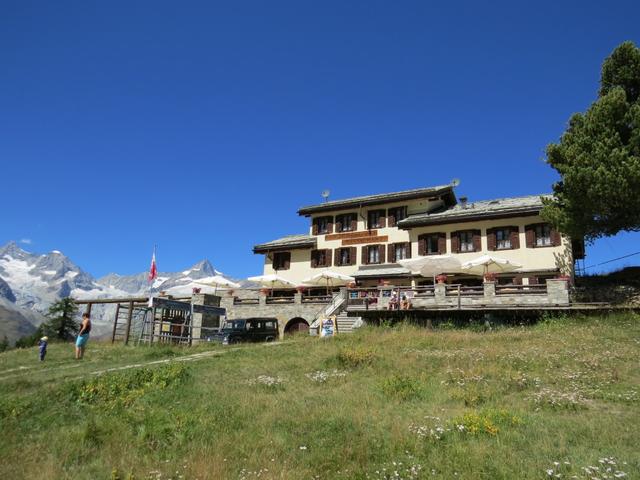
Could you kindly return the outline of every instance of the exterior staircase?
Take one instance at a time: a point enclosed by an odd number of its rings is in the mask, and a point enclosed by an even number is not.
[[[354,329],[362,325],[362,317],[350,317],[345,313],[336,316],[337,330],[338,334],[352,333]]]

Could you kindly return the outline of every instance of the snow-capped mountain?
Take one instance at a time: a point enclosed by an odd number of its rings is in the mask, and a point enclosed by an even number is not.
[[[43,314],[47,312],[50,305],[61,298],[70,296],[76,299],[103,298],[142,296],[164,292],[175,296],[190,295],[193,288],[201,288],[202,293],[212,293],[215,288],[197,282],[205,282],[213,277],[226,279],[233,282],[241,283],[225,276],[214,268],[208,260],[203,260],[184,271],[159,273],[153,284],[149,285],[146,272],[130,275],[120,275],[113,273],[96,280],[89,273],[85,272],[58,250],[43,255],[26,252],[13,241],[0,248],[0,306],[5,307],[0,312],[0,321],[21,316],[36,326],[44,320]],[[95,305],[92,311],[92,318],[98,332],[106,332],[113,319],[114,306],[106,306]],[[11,309],[11,316],[7,313]]]

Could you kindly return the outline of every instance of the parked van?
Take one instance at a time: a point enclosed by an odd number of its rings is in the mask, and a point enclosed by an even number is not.
[[[215,340],[219,341],[223,344],[233,344],[243,342],[269,342],[277,340],[279,336],[278,321],[276,318],[248,318],[246,319],[237,319],[225,321],[219,333],[215,336]]]

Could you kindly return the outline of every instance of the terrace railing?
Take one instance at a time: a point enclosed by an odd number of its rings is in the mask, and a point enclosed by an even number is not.
[[[530,285],[496,285],[495,288],[496,295],[518,294],[519,295],[547,295],[547,284],[532,284]]]

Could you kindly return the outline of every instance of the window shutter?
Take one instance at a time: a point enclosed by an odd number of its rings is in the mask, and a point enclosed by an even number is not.
[[[317,235],[318,233],[318,223],[316,219],[314,219],[312,225],[312,235]]]
[[[519,227],[517,226],[508,227],[510,228],[510,236],[511,248],[514,249],[518,249],[520,248],[519,239]]]
[[[334,250],[334,265],[337,266],[341,266],[341,264],[340,259],[341,261],[340,254],[340,248],[338,248]]]
[[[284,256],[285,256],[284,265],[284,270],[288,270],[290,268],[291,254],[290,252],[286,252]]]
[[[339,215],[335,217],[335,232],[339,232],[342,230],[342,226],[343,216],[341,215]]]
[[[357,248],[355,247],[350,247],[350,251],[349,260],[350,260],[349,265],[353,265],[357,264],[356,256],[357,254]]]
[[[317,250],[312,250],[311,253],[311,268],[317,268],[318,266],[318,255],[319,251]]]
[[[334,217],[332,216],[328,216],[327,233],[328,234],[329,234],[333,233],[333,223]]]
[[[520,276],[515,276],[513,280],[514,285],[522,285],[522,277]]]
[[[332,266],[332,262],[331,253],[332,253],[330,249],[326,249],[325,252],[325,264],[324,266],[330,267]]]
[[[385,211],[384,209],[380,211],[380,215],[381,214],[379,221],[379,228],[385,228],[386,226],[386,222]],[[384,248],[384,247],[385,246],[381,247]]]
[[[481,231],[479,230],[473,230],[473,247],[475,252],[477,252],[481,251]]]
[[[386,263],[385,254],[385,245],[381,244],[379,246],[378,244],[379,252],[379,263],[382,263],[380,264]]]
[[[390,209],[388,210],[387,221],[387,226],[390,227],[394,227],[396,226],[395,213],[394,209]]]
[[[426,235],[420,235],[418,238],[418,255],[420,256],[424,256],[427,254],[426,241]]]
[[[496,244],[496,233],[495,229],[491,228],[492,229],[487,229],[487,247],[489,251],[495,251],[497,247]]]
[[[440,232],[442,233],[438,233],[438,253],[441,254],[446,254],[446,233]]]
[[[561,246],[562,244],[561,233],[553,228],[552,227],[550,233],[551,237],[551,241],[553,246]]]
[[[395,244],[389,244],[388,247],[388,260],[390,263],[394,263],[396,259],[395,258]]]
[[[352,215],[352,219],[350,224],[350,228],[352,231],[356,231],[357,229],[357,224],[358,220],[357,219],[357,215]]]
[[[535,224],[525,225],[525,228],[526,248],[534,248],[535,238]]]
[[[460,251],[460,243],[459,232],[457,231],[451,233],[451,245],[452,253],[459,253]]]
[[[368,253],[369,247],[367,246],[363,246],[361,250],[361,264],[366,265],[368,264]]]
[[[411,259],[411,242],[407,242],[405,243],[406,247],[406,257],[407,259]]]

